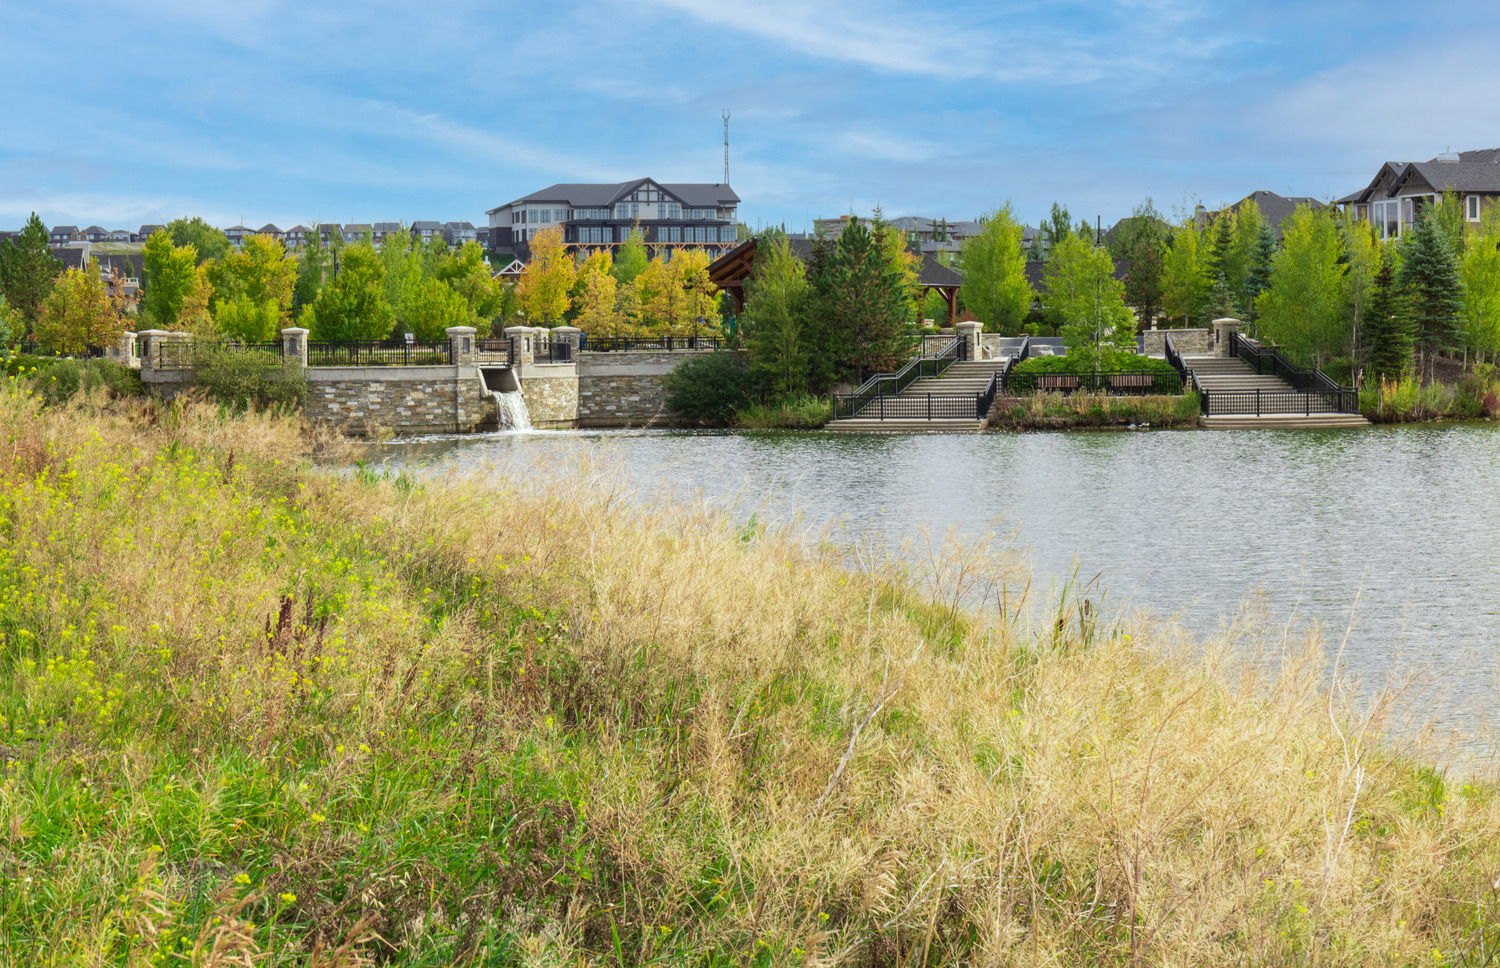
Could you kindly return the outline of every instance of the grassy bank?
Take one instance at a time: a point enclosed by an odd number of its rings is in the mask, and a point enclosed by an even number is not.
[[[576,470],[550,481],[436,482],[309,470],[307,443],[290,422],[127,400],[48,408],[7,380],[0,390],[0,865],[0,956],[20,965],[321,965],[1160,964],[1479,965],[1500,940],[1500,808],[1488,784],[1460,785],[1377,742],[1383,709],[1361,712],[1325,692],[1319,646],[1246,621],[1221,639],[1198,644],[1154,620],[1109,623],[1087,596],[1040,607],[1014,560],[989,560],[954,542],[935,549],[920,593],[905,576],[693,507],[628,504],[619,480]],[[987,600],[984,615],[956,609],[962,600]]]
[[[805,396],[799,399],[786,400],[776,403],[752,403],[735,411],[734,426],[745,429],[819,429],[831,421],[833,409],[831,400],[812,396]]]
[[[1446,419],[1470,419],[1491,418],[1500,413],[1500,388],[1496,384],[1493,367],[1476,367],[1456,384],[1424,382],[1411,374],[1399,379],[1367,384],[1360,392],[1360,410],[1366,418],[1375,423],[1413,422]]]
[[[1106,394],[1081,392],[1068,395],[1052,392],[1044,392],[1022,396],[997,398],[991,412],[990,428],[1016,430],[1042,430],[1119,427],[1147,424],[1160,428],[1195,426],[1200,411],[1199,397],[1193,391],[1183,396],[1111,396]]]

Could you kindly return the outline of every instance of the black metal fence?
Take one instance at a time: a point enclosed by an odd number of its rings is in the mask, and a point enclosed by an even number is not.
[[[1014,373],[1008,367],[1004,374],[1003,389],[1008,393],[1057,392],[1066,395],[1076,392],[1101,392],[1111,395],[1179,395],[1183,393],[1184,379],[1177,373],[1138,371],[1112,371],[1092,373]]]
[[[336,366],[429,365],[446,365],[452,362],[450,342],[446,339],[435,341],[308,341],[308,365],[318,367]]]
[[[915,357],[894,373],[873,375],[850,394],[835,395],[833,419],[846,419],[863,416],[862,410],[873,401],[896,396],[919,378],[940,376],[953,363],[967,358],[967,341],[961,338],[952,338],[935,354]]]
[[[572,345],[570,341],[532,337],[532,358],[535,363],[567,363],[572,361]]]
[[[989,411],[988,403],[993,403],[993,392],[987,404],[985,394],[916,393],[898,396],[881,395],[870,398],[862,398],[852,394],[833,395],[835,420],[852,418],[884,420],[909,419],[982,419]]]
[[[66,354],[57,352],[54,348],[40,344],[35,339],[23,339],[16,346],[13,352],[24,355],[42,357],[65,358],[69,357],[84,358],[101,358],[108,355],[105,347],[92,345],[87,346],[81,354]]]
[[[509,364],[516,359],[515,340],[512,336],[503,338],[493,338],[475,339],[475,346],[476,352],[489,358],[485,362],[497,362],[501,360]]]
[[[1339,388],[1332,390],[1305,390],[1301,389],[1216,391],[1200,389],[1201,409],[1204,416],[1243,416],[1304,415],[1339,413],[1359,413],[1358,391],[1351,388]]]
[[[585,333],[581,338],[579,350],[594,352],[616,352],[638,350],[648,351],[653,350],[718,350],[728,345],[729,339],[716,336],[667,336],[655,338],[615,337],[592,337]]]

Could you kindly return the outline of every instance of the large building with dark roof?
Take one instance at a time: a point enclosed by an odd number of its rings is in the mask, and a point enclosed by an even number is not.
[[[1458,196],[1464,220],[1477,223],[1489,207],[1500,202],[1500,148],[1443,153],[1426,162],[1385,162],[1367,186],[1338,200],[1337,204],[1358,219],[1371,221],[1381,239],[1398,238],[1413,225],[1426,206],[1433,204],[1443,193],[1451,191]]]
[[[616,184],[556,184],[488,211],[490,250],[530,260],[530,241],[543,229],[561,227],[565,244],[572,252],[614,251],[625,241],[633,228],[639,225],[649,250],[660,252],[695,247],[717,253],[733,248],[736,242],[738,197],[728,185],[661,183],[645,178]]]

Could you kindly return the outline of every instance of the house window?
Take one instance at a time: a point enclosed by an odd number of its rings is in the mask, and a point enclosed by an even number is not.
[[[552,213],[550,209],[540,210],[540,221],[544,224],[550,224],[552,220],[551,217]]]
[[[1465,200],[1467,208],[1466,215],[1468,221],[1478,221],[1480,217],[1481,197],[1477,195],[1468,195]]]
[[[667,209],[668,213],[666,217],[673,219],[681,219],[681,206],[679,202],[672,201],[667,204]]]

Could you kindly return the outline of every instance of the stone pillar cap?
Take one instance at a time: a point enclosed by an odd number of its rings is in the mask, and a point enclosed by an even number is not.
[[[971,321],[960,321],[955,323],[955,329],[960,328],[978,330],[982,330],[982,322],[969,320]]]
[[[448,327],[445,331],[447,335],[452,336],[474,335],[477,331],[475,327],[469,326],[457,326],[455,327]]]
[[[518,325],[514,326],[505,327],[503,331],[507,334],[512,335],[529,335],[531,331],[531,327]]]
[[[133,331],[126,330],[121,332],[121,336],[129,336],[133,337],[139,335]]]
[[[569,334],[574,333],[579,333],[583,332],[580,328],[572,326],[559,326],[552,329],[552,332]]]
[[[279,330],[283,336],[296,336],[308,334],[309,330],[305,328],[295,327],[289,327]]]
[[[141,336],[171,335],[168,331],[153,329],[150,330],[140,331],[136,335]]]
[[[1214,324],[1227,323],[1234,323],[1238,324],[1242,321],[1237,318],[1227,317],[1219,318],[1212,321]]]

